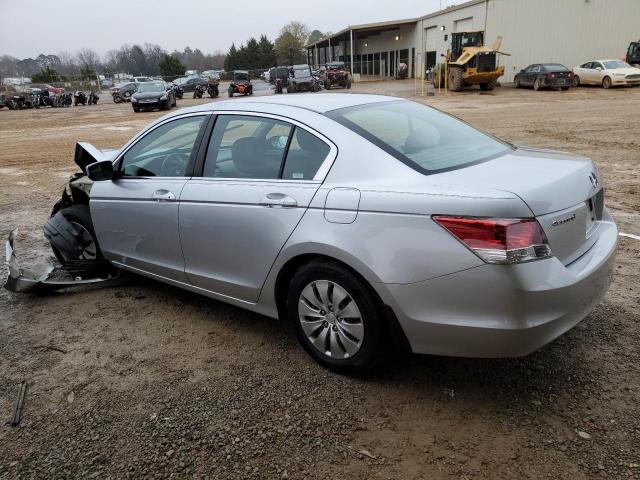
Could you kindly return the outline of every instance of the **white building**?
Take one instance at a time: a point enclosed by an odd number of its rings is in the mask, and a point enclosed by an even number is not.
[[[561,63],[571,68],[588,60],[598,58],[623,58],[630,42],[640,40],[640,0],[473,0],[417,18],[350,26],[307,47],[309,64],[322,65],[331,60],[341,60],[351,65],[352,72],[364,75],[394,76],[399,62],[409,65],[409,76],[420,75],[422,67],[432,67],[451,46],[451,33],[472,30],[484,30],[485,45],[490,46],[499,35],[503,37],[501,50],[512,56],[499,56],[499,63],[505,66],[505,75],[501,80],[507,82],[512,81],[514,74],[529,64],[546,62]]]

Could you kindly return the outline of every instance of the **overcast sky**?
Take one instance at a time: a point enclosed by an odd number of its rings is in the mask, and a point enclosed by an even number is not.
[[[110,0],[106,2],[69,0],[0,0],[0,8],[3,20],[0,29],[0,55],[7,54],[20,58],[35,57],[40,53],[55,54],[64,50],[75,54],[80,48],[93,48],[102,56],[109,50],[128,44],[154,43],[170,51],[186,47],[199,48],[205,53],[212,53],[216,50],[226,51],[233,41],[238,46],[252,36],[259,37],[263,32],[273,41],[282,26],[293,19],[307,24],[310,29],[335,32],[349,25],[421,16],[451,4],[462,3],[462,0],[207,0]]]

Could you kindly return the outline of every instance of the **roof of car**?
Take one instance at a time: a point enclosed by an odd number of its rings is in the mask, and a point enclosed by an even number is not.
[[[183,113],[187,111],[191,112],[206,111],[214,109],[231,110],[236,109],[240,110],[245,109],[250,109],[252,105],[280,105],[305,109],[321,113],[344,108],[373,103],[398,100],[403,100],[399,98],[384,95],[366,94],[327,93],[320,94],[296,95],[272,95],[268,96],[247,98],[247,97],[199,105],[185,109],[181,109],[177,112]]]

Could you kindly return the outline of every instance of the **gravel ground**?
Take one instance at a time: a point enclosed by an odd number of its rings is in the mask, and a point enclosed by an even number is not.
[[[367,377],[353,378],[328,373],[304,354],[288,325],[130,274],[111,284],[45,296],[0,294],[0,420],[10,419],[18,383],[28,382],[23,419],[18,427],[0,426],[0,478],[315,478],[392,479],[559,478],[640,478],[640,300],[639,240],[620,238],[616,278],[603,303],[576,328],[538,352],[521,359],[487,360],[416,356],[395,359]],[[640,235],[639,151],[640,89],[579,88],[568,92],[516,90],[505,86],[485,95],[476,90],[444,96],[415,98],[458,116],[480,128],[516,143],[583,153],[594,158],[605,178],[607,204],[623,231]],[[97,106],[51,110],[0,112],[0,233],[4,238],[15,225],[22,228],[19,247],[28,260],[48,253],[40,229],[69,174],[73,172],[72,154],[76,140],[88,140],[100,147],[117,147],[160,113],[134,114],[129,105],[114,105],[105,94]],[[414,98],[413,81],[356,84],[353,91],[391,94]],[[184,98],[179,107],[200,102]]]

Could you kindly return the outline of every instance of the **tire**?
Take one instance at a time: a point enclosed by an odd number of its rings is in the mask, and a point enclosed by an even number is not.
[[[136,113],[139,113],[140,112],[140,108],[138,107],[133,107],[133,111]]]
[[[347,78],[346,87],[347,89],[351,89],[352,83],[351,78],[349,77]]]
[[[66,220],[70,222],[77,230],[81,230],[87,241],[90,237],[90,244],[78,252],[77,258],[65,258],[64,254],[59,251],[52,245],[52,249],[56,257],[63,267],[72,268],[74,272],[82,272],[86,274],[109,268],[109,264],[104,257],[101,252],[93,226],[88,205],[74,205],[64,208],[60,211]]]
[[[462,68],[454,67],[450,67],[448,74],[448,89],[451,91],[458,92],[463,90],[464,86],[464,80],[463,76],[464,72]]]
[[[493,91],[497,84],[496,80],[490,80],[489,82],[482,84],[480,84],[480,86],[481,90],[486,91]]]
[[[538,78],[534,79],[533,88],[535,91],[539,91],[542,87],[542,81]]]
[[[233,88],[229,87],[228,92],[229,99],[230,98],[232,98],[234,93]]]
[[[287,86],[287,90],[286,88],[287,93],[292,93],[292,91],[291,87]]]
[[[325,90],[330,90],[331,88],[331,82],[327,80],[325,83]]]
[[[518,76],[515,76],[513,84],[514,88],[520,88],[520,80]]]
[[[580,85],[580,81],[579,76],[575,75],[573,79],[573,86],[575,87],[579,87]]]
[[[607,76],[603,78],[602,83],[602,87],[605,89],[609,89],[611,86],[611,78]]]
[[[383,352],[384,324],[383,309],[381,303],[369,285],[355,274],[340,264],[330,261],[314,261],[302,266],[296,273],[289,284],[287,299],[287,313],[299,340],[306,352],[320,364],[334,371],[342,373],[353,373],[366,371],[380,359]],[[339,310],[338,306],[332,304],[337,291],[336,287],[340,289],[342,311],[353,316],[348,319],[332,313]],[[311,322],[305,321],[300,316],[306,312],[310,312],[309,319],[316,319]],[[325,304],[317,297],[324,292]],[[351,301],[345,305],[344,302],[348,296]]]
[[[561,90],[564,91],[570,90],[568,89],[571,87],[561,87]]]

